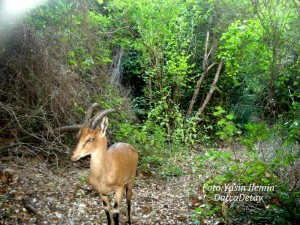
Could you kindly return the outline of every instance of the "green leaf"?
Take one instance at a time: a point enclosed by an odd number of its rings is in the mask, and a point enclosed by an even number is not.
[[[264,181],[262,182],[266,184],[270,183],[269,179],[265,178],[264,177],[262,181]]]
[[[223,118],[220,120],[219,120],[217,124],[219,125],[223,125],[226,124],[226,120]]]
[[[226,118],[230,120],[233,120],[234,118],[235,117],[231,114],[227,115],[226,114]]]
[[[214,116],[218,116],[226,112],[225,111],[221,106],[219,106],[215,108],[216,110],[213,114]]]
[[[282,155],[283,154],[283,150],[277,150],[277,153],[278,155]]]
[[[76,63],[76,61],[72,59],[69,59],[68,61],[71,65],[75,65]]]
[[[246,170],[247,174],[252,174],[254,170],[252,169],[254,168],[249,168]]]
[[[75,52],[73,51],[69,51],[68,54],[69,56],[74,57],[75,56]]]

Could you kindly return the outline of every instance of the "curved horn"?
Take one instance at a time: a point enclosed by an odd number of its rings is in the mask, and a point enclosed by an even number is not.
[[[91,122],[91,128],[94,129],[95,129],[95,128],[102,118],[109,113],[114,112],[117,110],[115,109],[105,109],[105,110],[98,112],[93,118]]]
[[[94,108],[98,106],[98,103],[95,103],[87,110],[84,122],[84,126],[85,125],[89,127],[91,126],[91,121],[92,123],[91,119],[92,113],[94,109]]]

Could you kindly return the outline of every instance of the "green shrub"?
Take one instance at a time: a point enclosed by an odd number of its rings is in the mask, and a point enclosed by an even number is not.
[[[296,165],[300,162],[298,154],[299,148],[295,140],[292,142],[286,142],[287,139],[284,134],[290,132],[284,132],[279,128],[282,126],[275,126],[271,129],[264,123],[257,124],[248,124],[245,126],[247,133],[240,137],[239,140],[247,149],[242,148],[240,149],[219,150],[211,149],[195,158],[193,168],[196,174],[202,174],[204,169],[206,172],[204,178],[197,180],[200,185],[200,191],[203,204],[195,208],[194,213],[194,220],[197,224],[202,221],[223,222],[230,224],[244,224],[250,221],[253,224],[296,224],[300,217],[300,192]],[[228,127],[233,128],[231,117],[226,116],[226,118],[220,118],[222,122],[218,123],[220,130],[217,134],[222,138],[230,142],[235,134],[234,129],[227,129]],[[259,202],[251,201],[236,201],[228,202],[226,201],[234,196],[246,195],[259,196],[264,200]],[[225,187],[244,187],[249,187],[250,191],[230,189]],[[226,113],[219,107],[216,114],[218,116]],[[251,187],[263,187],[259,192]],[[222,198],[216,198],[216,196],[226,196]],[[228,199],[224,198],[229,195]]]

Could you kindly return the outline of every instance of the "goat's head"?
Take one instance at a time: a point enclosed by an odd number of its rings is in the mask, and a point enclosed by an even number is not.
[[[96,126],[96,128],[92,128],[85,125],[82,126],[78,134],[78,141],[76,146],[72,154],[71,160],[76,161],[80,159],[81,158],[94,153],[100,147],[107,148],[106,129],[107,129],[108,121],[107,117],[104,117],[99,128],[99,126]]]
[[[72,154],[71,160],[76,161],[85,156],[92,154],[96,151],[97,147],[102,146],[106,148],[107,146],[106,131],[108,124],[108,120],[106,116],[108,113],[116,111],[116,109],[106,109],[99,112],[93,117],[92,116],[93,111],[99,104],[95,103],[87,110],[85,119],[84,124],[80,125],[75,125],[62,127],[55,130],[61,133],[66,132],[79,130],[77,138],[78,140],[74,150]],[[100,126],[99,125],[102,118]]]

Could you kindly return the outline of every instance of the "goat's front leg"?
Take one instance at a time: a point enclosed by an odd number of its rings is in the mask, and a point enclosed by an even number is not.
[[[113,217],[115,225],[118,225],[119,223],[119,215],[122,199],[123,194],[124,190],[124,187],[120,187],[118,188],[117,189],[115,194],[116,198],[116,201],[113,207]]]
[[[110,203],[108,197],[109,196],[99,195],[101,196],[101,200],[102,200],[105,212],[107,217],[108,225],[112,225],[112,216]]]

